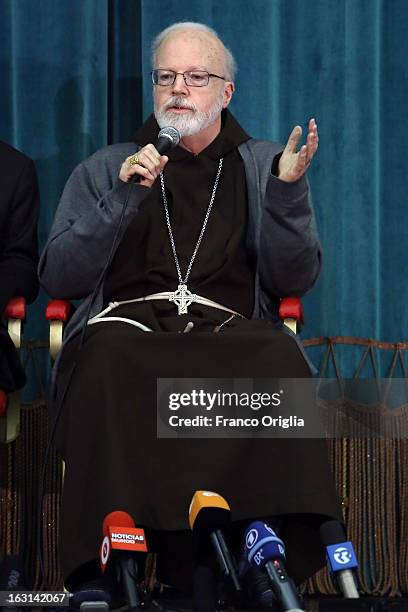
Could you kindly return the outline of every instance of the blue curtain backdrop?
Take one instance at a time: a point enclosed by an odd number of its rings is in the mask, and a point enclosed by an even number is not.
[[[72,0],[63,3],[52,0],[0,0],[0,137],[34,158],[39,173],[42,201],[40,240],[43,245],[48,234],[63,185],[75,165],[95,150],[109,143],[130,139],[134,130],[151,111],[150,46],[153,36],[175,21],[196,20],[214,27],[236,56],[239,68],[232,110],[250,135],[285,142],[293,125],[299,123],[306,127],[309,117],[316,117],[320,133],[319,151],[309,173],[324,253],[324,270],[316,288],[304,299],[307,321],[304,337],[343,335],[369,337],[395,342],[408,340],[407,246],[408,239],[405,144],[408,134],[406,114],[408,86],[408,3],[403,0],[222,0]],[[30,310],[29,337],[46,337],[47,331],[40,311],[47,299],[43,293]],[[353,365],[353,354],[344,352],[343,359],[350,372]]]

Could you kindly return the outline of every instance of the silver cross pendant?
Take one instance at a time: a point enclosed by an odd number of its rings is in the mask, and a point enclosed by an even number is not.
[[[188,313],[188,308],[192,303],[196,301],[196,295],[190,292],[185,284],[179,284],[178,289],[169,296],[169,301],[175,303],[178,308],[178,314],[184,314]]]

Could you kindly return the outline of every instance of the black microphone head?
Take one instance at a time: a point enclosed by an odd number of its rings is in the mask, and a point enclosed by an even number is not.
[[[344,525],[337,520],[334,519],[323,522],[320,526],[320,534],[323,544],[326,546],[337,544],[343,542],[347,540],[347,536],[345,530]]]
[[[181,137],[180,133],[175,127],[169,126],[161,129],[158,135],[158,138],[156,148],[160,154],[164,154],[165,152],[178,145],[180,141]]]
[[[206,531],[214,531],[218,529],[223,529],[228,527],[231,521],[231,515],[230,511],[225,510],[221,508],[206,508],[201,510],[197,516],[194,526],[194,530],[199,531],[201,530]]]

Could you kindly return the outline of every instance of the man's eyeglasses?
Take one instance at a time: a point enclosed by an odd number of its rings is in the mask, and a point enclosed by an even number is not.
[[[209,82],[209,78],[212,77],[227,80],[223,77],[215,74],[211,74],[206,71],[196,70],[187,71],[183,73],[178,73],[171,70],[161,69],[156,69],[151,72],[153,85],[166,86],[174,85],[177,75],[182,74],[184,81],[187,86],[200,87],[207,86]]]

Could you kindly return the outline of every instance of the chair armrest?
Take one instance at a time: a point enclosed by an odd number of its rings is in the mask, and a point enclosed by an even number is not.
[[[281,299],[279,310],[279,315],[282,322],[295,334],[300,331],[302,325],[304,321],[303,314],[303,308],[302,303],[300,298],[294,297],[289,297]]]
[[[8,332],[16,348],[19,349],[21,345],[22,323],[26,317],[26,300],[22,297],[17,297],[10,300],[7,305],[4,312],[4,316],[8,321]]]
[[[12,318],[17,319],[24,320],[26,316],[26,302],[25,298],[21,297],[17,297],[11,299],[8,303],[5,309],[4,314],[5,318]]]
[[[0,442],[8,444],[12,442],[18,437],[20,430],[20,394],[18,390],[7,394],[3,389],[0,389]],[[22,324],[26,317],[26,300],[22,297],[17,297],[10,300],[7,305],[4,312],[4,318],[7,319],[8,327],[8,332],[16,348],[20,350],[21,344],[22,328]]]
[[[45,317],[50,323],[50,330],[49,337],[51,358],[55,360],[60,350],[61,350],[64,324],[68,321],[70,315],[71,307],[70,302],[63,300],[52,300],[46,307]]]

